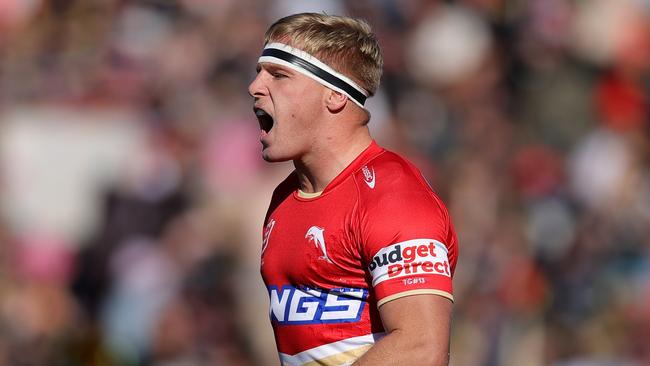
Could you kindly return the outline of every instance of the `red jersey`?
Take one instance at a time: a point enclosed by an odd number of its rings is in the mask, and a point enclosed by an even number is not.
[[[299,195],[297,177],[294,172],[276,188],[265,220],[261,261],[261,272],[270,295],[270,316],[282,365],[301,365],[312,362],[327,365],[349,365],[367,350],[385,333],[377,308],[383,304],[400,297],[418,294],[436,294],[453,300],[452,279],[457,257],[457,238],[445,206],[433,192],[416,167],[395,153],[385,150],[373,142],[316,197],[307,199]]]

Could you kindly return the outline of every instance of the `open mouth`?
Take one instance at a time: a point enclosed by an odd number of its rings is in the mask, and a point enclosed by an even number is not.
[[[267,133],[272,129],[274,122],[273,117],[270,116],[267,112],[260,108],[254,108],[254,112],[258,120],[261,129]]]

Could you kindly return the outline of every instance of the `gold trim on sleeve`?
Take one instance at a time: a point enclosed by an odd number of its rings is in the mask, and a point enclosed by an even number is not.
[[[453,302],[454,300],[453,295],[445,291],[432,289],[420,289],[416,290],[406,291],[391,295],[380,300],[378,302],[377,306],[379,307],[386,303],[402,297],[417,295],[424,294],[431,294],[441,296],[446,298]]]

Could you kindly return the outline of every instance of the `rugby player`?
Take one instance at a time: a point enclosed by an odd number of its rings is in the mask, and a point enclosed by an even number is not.
[[[274,191],[262,231],[261,272],[270,296],[270,316],[282,365],[446,365],[449,361],[449,340],[453,297],[452,282],[457,256],[457,238],[447,210],[414,165],[400,156],[381,147],[372,139],[367,126],[371,115],[364,107],[366,99],[374,94],[379,85],[383,62],[377,40],[367,22],[353,18],[303,12],[280,19],[267,30],[255,78],[249,86],[249,93],[254,99],[254,112],[259,120],[262,156],[267,162],[293,161],[295,169]]]

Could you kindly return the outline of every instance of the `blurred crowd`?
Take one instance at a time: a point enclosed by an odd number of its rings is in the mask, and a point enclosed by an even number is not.
[[[385,72],[379,92],[369,102],[372,132],[379,143],[414,160],[449,207],[461,241],[455,284],[455,302],[451,366],[592,366],[650,365],[650,0],[357,0],[353,1],[225,0],[1,0],[0,5],[0,366],[120,366],[278,365],[268,318],[268,297],[258,272],[262,222],[272,189],[291,169],[290,163],[271,165],[260,160],[259,129],[246,86],[253,79],[265,29],[277,18],[294,12],[314,11],[363,17],[374,27],[385,56]]]

